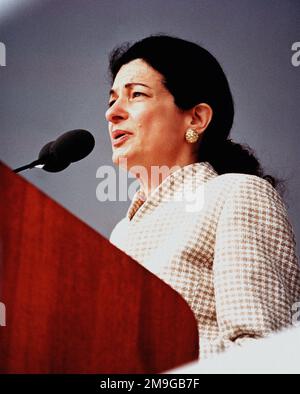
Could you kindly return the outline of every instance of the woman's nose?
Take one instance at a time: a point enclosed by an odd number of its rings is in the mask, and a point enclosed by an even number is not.
[[[105,114],[106,120],[109,122],[116,123],[121,120],[127,119],[128,117],[128,113],[124,107],[121,100],[116,100],[107,110]]]

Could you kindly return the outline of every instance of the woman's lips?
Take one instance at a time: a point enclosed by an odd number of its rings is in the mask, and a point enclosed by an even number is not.
[[[127,134],[123,135],[124,136],[118,138],[118,139],[113,140],[112,145],[115,147],[117,147],[121,145],[127,140],[129,139],[130,135],[131,134]]]

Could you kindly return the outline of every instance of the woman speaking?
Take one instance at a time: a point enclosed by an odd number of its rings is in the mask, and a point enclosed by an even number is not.
[[[234,105],[227,79],[217,60],[205,49],[194,43],[163,35],[154,35],[132,44],[125,44],[115,49],[110,56],[111,89],[108,109],[106,113],[113,152],[113,162],[125,168],[138,179],[140,186],[133,199],[125,218],[118,223],[111,235],[111,242],[159,277],[182,295],[196,316],[200,338],[200,357],[205,358],[234,346],[268,335],[292,324],[292,305],[300,299],[300,274],[295,251],[295,237],[282,199],[276,189],[278,182],[273,176],[265,175],[253,152],[228,138],[234,119]]]

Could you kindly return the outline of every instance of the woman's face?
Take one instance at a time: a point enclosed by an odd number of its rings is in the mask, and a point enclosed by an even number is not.
[[[130,171],[131,166],[143,166],[149,169],[151,165],[159,166],[166,165],[171,167],[190,159],[190,148],[184,138],[185,132],[189,126],[190,118],[187,113],[182,111],[175,105],[173,97],[163,84],[163,76],[141,59],[137,59],[121,67],[113,83],[109,101],[109,107],[106,113],[106,118],[109,124],[109,132],[112,144],[113,154],[113,162],[118,165],[121,158],[127,159],[127,167]],[[123,132],[127,132],[123,138],[115,138]]]

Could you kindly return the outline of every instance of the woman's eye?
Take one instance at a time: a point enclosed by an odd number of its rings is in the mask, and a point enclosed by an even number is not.
[[[141,92],[133,92],[132,95],[133,98],[141,96],[146,96],[146,94]],[[114,104],[116,100],[113,100],[109,102],[108,107],[110,107]]]
[[[133,94],[133,97],[139,97],[141,95],[146,95],[144,93],[140,92],[133,92],[132,96]]]

